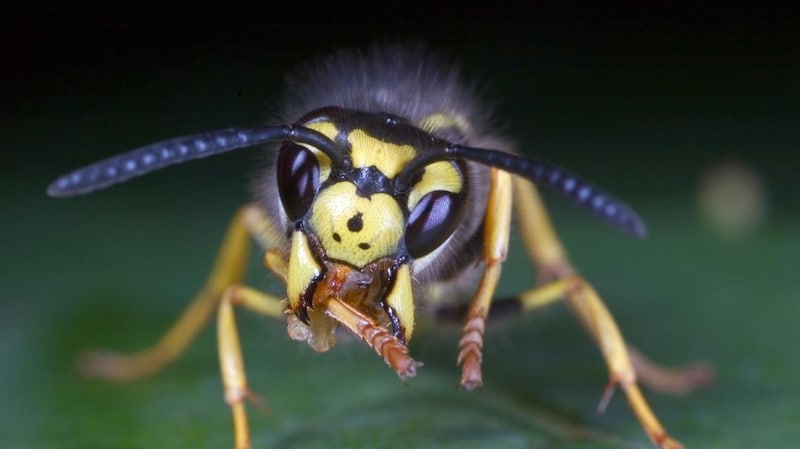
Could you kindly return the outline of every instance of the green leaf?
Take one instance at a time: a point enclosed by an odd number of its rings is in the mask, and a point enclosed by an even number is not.
[[[130,383],[113,383],[81,378],[73,368],[74,357],[89,346],[129,351],[142,348],[158,339],[202,281],[234,205],[215,197],[180,199],[168,193],[160,198],[161,206],[149,206],[152,190],[147,186],[70,202],[26,196],[16,204],[19,219],[4,237],[4,296],[1,329],[2,384],[7,393],[0,409],[0,446],[5,448],[94,447],[229,447],[232,443],[231,416],[221,396],[213,323],[176,363],[154,377]],[[405,385],[360,341],[345,338],[330,353],[318,354],[286,337],[284,323],[238,312],[251,388],[263,395],[265,412],[257,406],[249,407],[254,447],[318,448],[337,447],[503,448],[646,447],[650,446],[620,392],[604,415],[594,413],[607,379],[602,359],[578,324],[560,304],[530,316],[519,317],[491,328],[486,335],[484,390],[469,393],[456,388],[459,372],[454,363],[459,329],[430,322],[412,345],[412,354],[426,365]],[[778,447],[798,437],[798,358],[792,339],[794,301],[799,295],[793,267],[800,236],[782,223],[735,245],[711,237],[674,203],[645,207],[653,238],[644,242],[631,241],[587,220],[562,227],[574,259],[606,299],[628,338],[653,358],[673,365],[701,359],[713,361],[719,373],[718,385],[682,398],[646,392],[655,410],[671,433],[691,447]],[[533,276],[520,251],[513,251],[500,289],[508,293],[528,286]],[[253,260],[251,285],[279,291],[281,287]],[[41,190],[43,183],[26,185],[27,192]]]

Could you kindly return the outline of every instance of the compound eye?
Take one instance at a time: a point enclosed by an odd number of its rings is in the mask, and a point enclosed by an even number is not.
[[[276,167],[278,188],[281,201],[288,218],[293,221],[301,219],[309,209],[313,201],[319,186],[319,165],[317,159],[310,150],[298,144],[291,142],[287,142],[281,147]]]
[[[422,197],[410,214],[406,228],[406,248],[412,257],[421,257],[431,252],[441,245],[457,228],[463,215],[460,198],[458,194],[446,191],[433,191]]]

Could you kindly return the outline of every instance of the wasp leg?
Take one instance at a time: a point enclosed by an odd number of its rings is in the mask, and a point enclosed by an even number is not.
[[[226,288],[222,296],[218,313],[218,348],[224,391],[224,396],[232,411],[234,424],[235,445],[236,449],[250,449],[250,437],[244,399],[252,399],[253,395],[249,389],[246,376],[239,337],[234,314],[234,306],[242,307],[260,314],[271,317],[284,317],[284,309],[283,302],[276,297],[242,285],[234,285]]]
[[[601,410],[605,407],[615,386],[619,385],[626,394],[631,407],[647,434],[656,445],[663,448],[679,448],[684,447],[668,435],[650,408],[637,385],[636,372],[631,362],[626,344],[612,316],[599,296],[588,282],[574,272],[549,220],[541,200],[533,185],[524,180],[516,179],[514,186],[517,197],[516,204],[520,222],[520,229],[531,257],[540,270],[542,278],[555,280],[520,297],[523,308],[534,309],[564,295],[569,306],[589,332],[600,348],[610,372],[610,383],[600,404]]]
[[[249,249],[249,236],[254,236],[263,246],[269,246],[268,234],[263,230],[267,227],[263,212],[256,205],[248,205],[239,210],[229,227],[206,285],[196,296],[179,318],[155,345],[133,354],[123,354],[101,351],[91,351],[84,354],[78,359],[78,367],[85,375],[115,380],[131,380],[153,374],[180,356],[210,318],[217,306],[226,287],[241,283],[245,273]]]
[[[627,395],[630,406],[648,435],[655,444],[662,448],[676,449],[684,447],[668,435],[646,402],[636,382],[636,374],[630,361],[626,346],[621,334],[609,311],[593,288],[578,275],[574,273],[519,296],[524,309],[532,308],[554,298],[566,297],[567,302],[588,330],[599,346],[608,366],[610,377],[609,384],[599,406],[601,411],[605,408],[615,387],[619,385]],[[531,306],[525,307],[526,299],[531,299]]]
[[[459,344],[458,364],[462,366],[462,376],[459,384],[468,391],[482,386],[482,377],[481,370],[483,339],[485,324],[497,283],[500,277],[502,265],[506,258],[510,228],[512,197],[512,186],[511,175],[496,169],[492,169],[491,182],[484,228],[484,257],[485,269],[477,292],[469,307]]]
[[[627,348],[630,360],[640,382],[655,391],[672,394],[686,394],[698,388],[706,387],[714,383],[716,375],[714,369],[709,363],[699,362],[677,368],[664,367],[651,360],[634,347],[628,344]]]
[[[545,283],[550,280],[561,278],[573,274],[574,270],[568,260],[565,252],[550,222],[546,209],[534,186],[528,181],[515,178],[516,210],[520,220],[520,229],[530,256],[539,270],[540,281]],[[682,394],[713,383],[715,375],[712,367],[702,362],[675,369],[662,366],[654,362],[628,344],[629,357],[640,382],[657,391],[674,394]],[[527,298],[516,298],[525,310],[529,311],[553,302],[560,297],[549,299],[545,286],[526,292]]]
[[[715,374],[712,367],[705,363],[697,363],[677,369],[660,366],[648,358],[631,345],[626,344],[629,359],[639,381],[654,390],[671,394],[684,394],[696,389],[713,383]],[[501,302],[508,308],[529,312],[559,301],[565,292],[560,282],[551,282],[525,292],[512,299]],[[494,316],[490,315],[490,319]]]

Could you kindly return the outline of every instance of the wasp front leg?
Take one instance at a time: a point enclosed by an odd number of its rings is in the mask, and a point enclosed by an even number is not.
[[[502,264],[506,259],[510,229],[512,194],[511,174],[493,168],[491,172],[491,184],[484,227],[484,256],[485,269],[476,295],[469,306],[459,346],[458,362],[462,367],[462,374],[460,385],[464,388],[470,390],[480,387],[482,383],[481,365],[484,329],[491,303],[501,272]]]
[[[625,342],[611,314],[593,287],[572,268],[551,224],[540,197],[531,182],[516,178],[514,186],[517,197],[516,205],[520,223],[520,228],[531,258],[540,270],[540,278],[546,283],[542,286],[519,295],[518,299],[523,309],[531,310],[553,302],[563,297],[600,348],[610,372],[609,386],[599,408],[604,408],[614,387],[619,385],[626,394],[631,407],[647,434],[656,445],[663,448],[679,448],[683,446],[669,436],[648,405],[637,384],[637,373]],[[649,363],[647,367],[653,383],[660,383],[662,391],[671,387],[680,392],[708,383],[710,373],[696,367],[681,371],[668,371]],[[647,361],[641,356],[639,360]]]
[[[181,355],[209,320],[216,309],[227,287],[241,283],[245,275],[250,243],[249,238],[253,237],[265,246],[270,244],[264,231],[266,217],[256,205],[248,205],[238,211],[229,227],[206,285],[195,297],[187,308],[156,344],[133,354],[122,354],[105,351],[90,351],[83,354],[78,361],[78,368],[87,376],[121,381],[141,378],[158,372]]]
[[[241,307],[260,314],[271,317],[282,317],[284,309],[283,302],[276,297],[245,286],[236,285],[226,288],[219,306],[217,326],[218,326],[218,348],[224,391],[224,396],[232,411],[234,424],[235,445],[236,449],[250,449],[250,435],[244,400],[253,398],[247,381],[239,336],[234,313],[234,307]]]
[[[268,224],[262,210],[252,204],[241,209],[234,218],[229,228],[206,286],[159,342],[152,347],[131,355],[123,355],[110,353],[90,352],[81,359],[81,368],[86,374],[116,380],[127,380],[141,377],[157,372],[184,352],[189,344],[209,320],[214,311],[218,310],[218,344],[225,399],[230,406],[233,414],[236,449],[250,448],[248,427],[244,400],[253,396],[248,387],[234,313],[234,306],[244,307],[259,314],[275,318],[283,318],[284,305],[281,299],[242,285],[249,251],[249,240],[252,236],[264,246],[270,246]],[[281,260],[276,259],[277,251],[269,251],[265,259],[266,265],[280,276],[283,269]]]

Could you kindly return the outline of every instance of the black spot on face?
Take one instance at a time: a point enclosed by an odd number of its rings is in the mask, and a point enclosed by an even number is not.
[[[349,231],[354,232],[360,232],[363,228],[363,224],[362,213],[358,212],[357,214],[350,218],[347,222],[347,226]]]
[[[341,242],[341,237],[338,233],[334,233],[332,236],[335,241],[337,242]]]
[[[358,245],[360,249],[365,250],[369,249],[371,247],[370,244],[366,243],[361,243]]]

